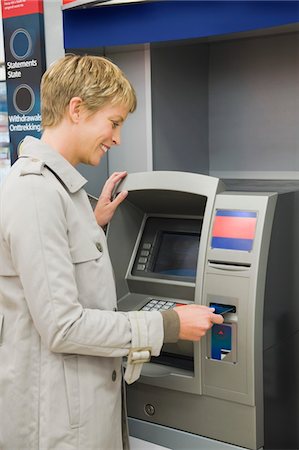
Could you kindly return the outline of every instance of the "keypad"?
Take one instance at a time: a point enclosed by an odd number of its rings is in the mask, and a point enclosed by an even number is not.
[[[140,309],[143,311],[159,311],[171,309],[177,305],[178,304],[174,301],[167,301],[160,299],[151,299]]]

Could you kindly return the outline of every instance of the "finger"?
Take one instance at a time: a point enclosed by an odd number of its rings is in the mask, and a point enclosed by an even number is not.
[[[111,203],[111,207],[112,206],[114,210],[123,202],[128,195],[128,191],[121,191]]]
[[[120,172],[114,172],[108,179],[108,180],[112,179],[110,180],[119,180],[123,178],[127,175],[127,171],[124,171]]]
[[[111,197],[112,193],[115,188],[115,187],[127,174],[127,172],[125,171],[123,172],[116,172],[111,175],[108,179],[104,185],[102,192],[102,194],[104,194]]]
[[[211,319],[213,323],[222,324],[224,320],[223,316],[219,314],[212,314],[212,318]]]
[[[215,309],[205,305],[195,305],[198,307],[203,310],[210,312],[212,308],[213,309]]]

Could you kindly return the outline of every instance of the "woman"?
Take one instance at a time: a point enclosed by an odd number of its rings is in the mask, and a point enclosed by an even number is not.
[[[117,207],[128,194],[124,192],[111,202],[112,192],[115,186],[127,173],[123,172],[113,174],[108,180],[93,213],[83,187],[86,181],[74,167],[79,163],[98,165],[103,155],[114,145],[119,144],[121,128],[128,114],[136,109],[136,96],[133,88],[119,68],[105,58],[88,56],[68,55],[52,65],[44,75],[41,88],[43,134],[41,140],[27,136],[22,146],[22,154],[12,168],[1,188],[0,201],[0,390],[0,449],[5,450],[32,450],[117,449],[128,448],[126,417],[122,403],[122,357],[129,356],[125,377],[129,383],[138,378],[144,358],[135,364],[140,355],[158,355],[163,342],[174,342],[178,339],[198,340],[215,322],[221,323],[223,319],[209,308],[202,306],[188,306],[165,312],[118,312],[113,275],[104,233],[102,227],[108,223]]]

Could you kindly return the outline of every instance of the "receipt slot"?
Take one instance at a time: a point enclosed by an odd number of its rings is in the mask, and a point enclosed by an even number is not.
[[[223,325],[214,325],[211,332],[211,349],[210,358],[218,360],[223,360],[226,356],[232,352],[233,345],[232,344],[232,329],[231,325],[225,324]]]
[[[199,304],[215,307],[224,317],[224,323],[213,327],[199,343],[181,341],[163,346],[160,356],[144,364],[141,379],[127,388],[127,400],[131,434],[173,449],[191,448],[202,449],[284,449],[299,448],[299,434],[296,422],[298,407],[296,399],[299,395],[298,369],[294,355],[299,354],[298,330],[299,326],[299,283],[295,268],[298,267],[299,239],[295,230],[299,229],[299,207],[298,190],[280,191],[278,186],[259,183],[257,193],[254,185],[237,184],[232,191],[216,178],[196,174],[176,172],[149,172],[128,175],[117,191],[128,190],[128,197],[117,210],[108,228],[107,237],[112,263],[114,267],[119,310],[163,310],[178,304]],[[290,417],[291,426],[284,421],[286,416]],[[292,384],[292,392],[287,388]]]

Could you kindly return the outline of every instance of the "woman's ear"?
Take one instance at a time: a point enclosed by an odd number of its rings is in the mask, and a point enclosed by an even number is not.
[[[73,97],[70,101],[68,109],[69,111],[69,116],[72,122],[74,123],[78,123],[80,118],[80,114],[82,110],[82,106],[83,102],[81,98],[79,97]]]

